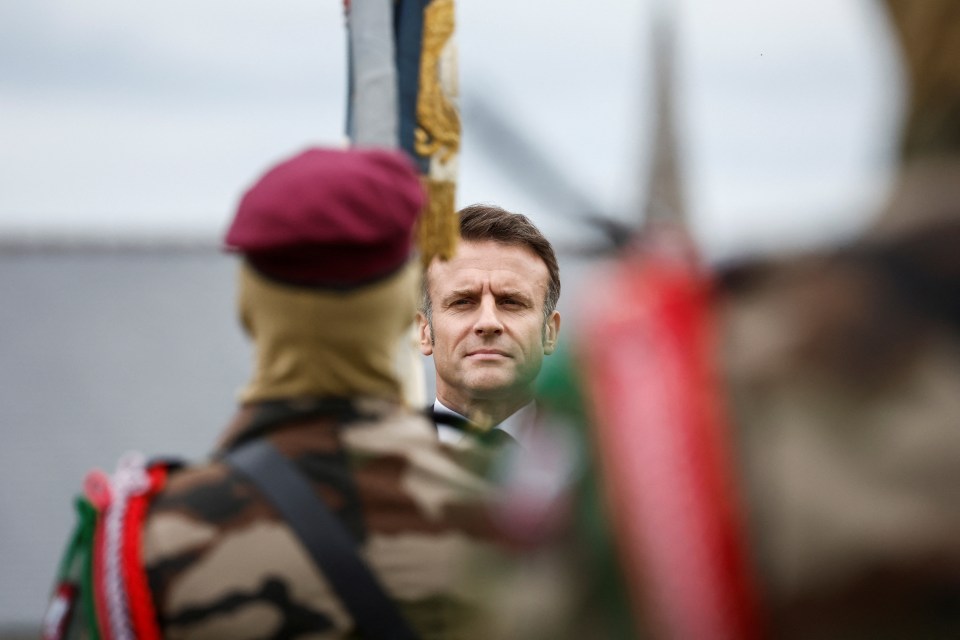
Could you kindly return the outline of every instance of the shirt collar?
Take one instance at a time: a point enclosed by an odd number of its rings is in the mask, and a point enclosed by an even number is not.
[[[531,426],[534,422],[536,411],[536,403],[531,401],[506,418],[494,427],[507,433],[523,447]],[[468,436],[461,430],[448,425],[441,424],[437,426],[440,441],[449,444],[456,444],[461,442]],[[466,417],[444,405],[439,399],[435,399],[433,408],[436,413],[444,413],[454,415],[467,421]]]

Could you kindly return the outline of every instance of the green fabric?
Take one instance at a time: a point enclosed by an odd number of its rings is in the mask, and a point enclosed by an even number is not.
[[[586,566],[590,567],[589,585],[585,592],[584,613],[592,619],[606,622],[598,637],[632,639],[637,638],[637,631],[619,561],[605,501],[597,464],[597,454],[588,416],[587,401],[579,374],[580,367],[573,353],[563,342],[559,350],[546,360],[537,382],[537,397],[540,404],[547,412],[569,426],[582,457],[579,476],[574,485],[574,533],[586,555]]]
[[[99,640],[99,633],[97,628],[93,586],[93,552],[95,532],[97,520],[97,510],[82,496],[76,498],[74,505],[77,513],[77,523],[60,563],[57,576],[57,584],[68,582],[76,585],[79,591],[79,606],[75,611],[66,635],[67,638],[87,638],[91,640]]]

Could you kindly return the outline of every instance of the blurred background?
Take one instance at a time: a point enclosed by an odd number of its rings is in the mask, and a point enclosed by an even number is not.
[[[70,504],[86,469],[109,468],[126,449],[199,458],[210,448],[249,372],[249,352],[233,316],[233,259],[219,252],[219,240],[242,190],[269,164],[309,144],[342,145],[346,98],[346,47],[341,2],[173,1],[150,5],[107,0],[0,3],[0,400],[4,440],[0,457],[0,636],[37,628],[72,515]],[[901,70],[885,16],[872,0],[727,0],[683,0],[672,3],[676,29],[675,101],[680,167],[693,234],[710,262],[834,244],[863,230],[888,191],[902,104]],[[651,148],[651,0],[598,0],[576,3],[459,0],[457,8],[463,141],[457,205],[486,201],[529,215],[559,248],[564,280],[561,312],[571,304],[599,233],[576,217],[586,209],[636,224],[645,192]],[[524,172],[504,151],[509,141],[535,152],[551,172]]]

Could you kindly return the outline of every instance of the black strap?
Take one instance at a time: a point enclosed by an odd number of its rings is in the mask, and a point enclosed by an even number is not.
[[[368,638],[405,640],[415,640],[417,636],[385,592],[366,564],[357,553],[356,544],[342,524],[316,494],[299,470],[267,440],[259,439],[232,450],[223,457],[224,461],[251,481],[269,500],[285,519],[342,600],[361,632]]]
[[[294,403],[284,400],[258,402],[254,413],[250,421],[230,447],[236,448],[249,441],[259,438],[280,425],[294,421],[328,418],[334,419],[343,424],[357,420],[362,417],[351,399],[340,397],[319,397],[321,398],[306,399]]]

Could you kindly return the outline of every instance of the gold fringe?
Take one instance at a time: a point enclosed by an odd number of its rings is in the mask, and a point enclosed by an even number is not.
[[[458,152],[460,144],[460,121],[459,114],[444,90],[441,80],[441,56],[445,47],[454,34],[454,0],[433,0],[424,11],[424,16],[417,110],[417,127],[415,131],[415,149],[420,156],[433,157],[445,164]]]
[[[452,182],[432,180],[424,177],[423,183],[427,196],[426,208],[418,223],[417,237],[424,268],[428,266],[434,257],[438,257],[442,260],[449,260],[454,254],[459,236],[459,221],[454,207],[456,185]]]

